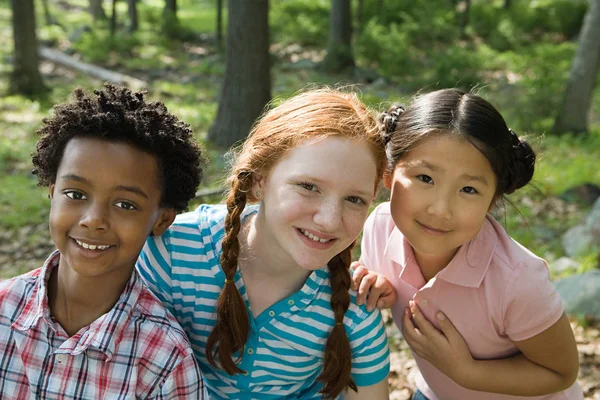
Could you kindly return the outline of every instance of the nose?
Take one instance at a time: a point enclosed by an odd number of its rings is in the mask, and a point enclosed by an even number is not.
[[[318,227],[325,233],[331,233],[338,229],[342,220],[342,205],[335,199],[326,199],[318,207],[313,217],[313,220]]]
[[[91,230],[107,230],[109,226],[108,215],[108,210],[101,205],[97,204],[91,204],[85,211],[81,217],[80,222],[79,221],[80,226],[85,227]]]
[[[452,215],[451,208],[451,203],[450,199],[446,196],[442,195],[437,195],[439,196],[434,197],[430,203],[427,208],[427,213],[435,218],[449,220]]]

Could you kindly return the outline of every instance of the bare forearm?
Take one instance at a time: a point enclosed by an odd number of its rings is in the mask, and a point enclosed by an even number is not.
[[[458,383],[467,388],[472,390],[520,396],[537,396],[549,394],[561,391],[571,386],[576,378],[577,370],[562,374],[537,364],[529,360],[521,354],[510,358],[494,360],[474,360],[470,368],[466,368]]]

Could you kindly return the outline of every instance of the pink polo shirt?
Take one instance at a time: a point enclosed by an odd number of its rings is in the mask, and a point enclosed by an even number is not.
[[[525,340],[539,334],[557,322],[563,312],[562,300],[552,285],[546,263],[509,237],[505,231],[492,217],[488,216],[477,236],[470,242],[462,246],[447,267],[426,283],[415,260],[413,251],[409,243],[395,226],[391,217],[389,202],[379,204],[369,217],[365,225],[361,251],[361,260],[367,268],[386,275],[397,291],[398,300],[392,308],[393,318],[401,330],[403,312],[411,299],[418,300],[425,317],[439,329],[435,315],[439,311],[444,312],[465,340],[473,357],[477,359],[493,359],[506,357],[519,352],[513,342]],[[461,387],[427,361],[413,354],[421,374],[417,380],[417,387],[431,400],[513,400],[518,399],[573,400],[583,400],[583,392],[577,383],[565,391],[545,396],[533,397],[510,396],[469,390]]]

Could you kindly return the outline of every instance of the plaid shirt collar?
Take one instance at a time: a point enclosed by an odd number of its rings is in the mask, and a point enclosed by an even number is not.
[[[81,329],[61,346],[62,352],[74,355],[80,354],[91,346],[104,353],[107,357],[105,361],[109,361],[112,357],[131,316],[143,288],[142,282],[135,268],[131,277],[117,302],[109,312],[101,316],[89,325]],[[29,298],[21,314],[13,324],[11,328],[21,331],[26,331],[36,328],[40,324],[45,324],[57,334],[66,336],[65,332],[51,316],[48,302],[47,289],[47,284],[53,269],[59,266],[60,254],[57,249],[46,261],[42,268],[38,282],[33,294]]]

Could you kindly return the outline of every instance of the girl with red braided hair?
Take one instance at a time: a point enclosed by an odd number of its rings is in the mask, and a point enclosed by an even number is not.
[[[239,152],[229,179],[231,188],[225,205],[202,205],[194,211],[180,216],[165,234],[149,239],[138,262],[138,268],[150,287],[175,315],[191,340],[211,397],[217,399],[314,399],[318,398],[369,399],[388,399],[389,349],[380,313],[356,305],[349,269],[352,248],[365,220],[385,166],[384,144],[373,116],[354,94],[328,89],[317,89],[298,94],[265,114],[257,123]]]

